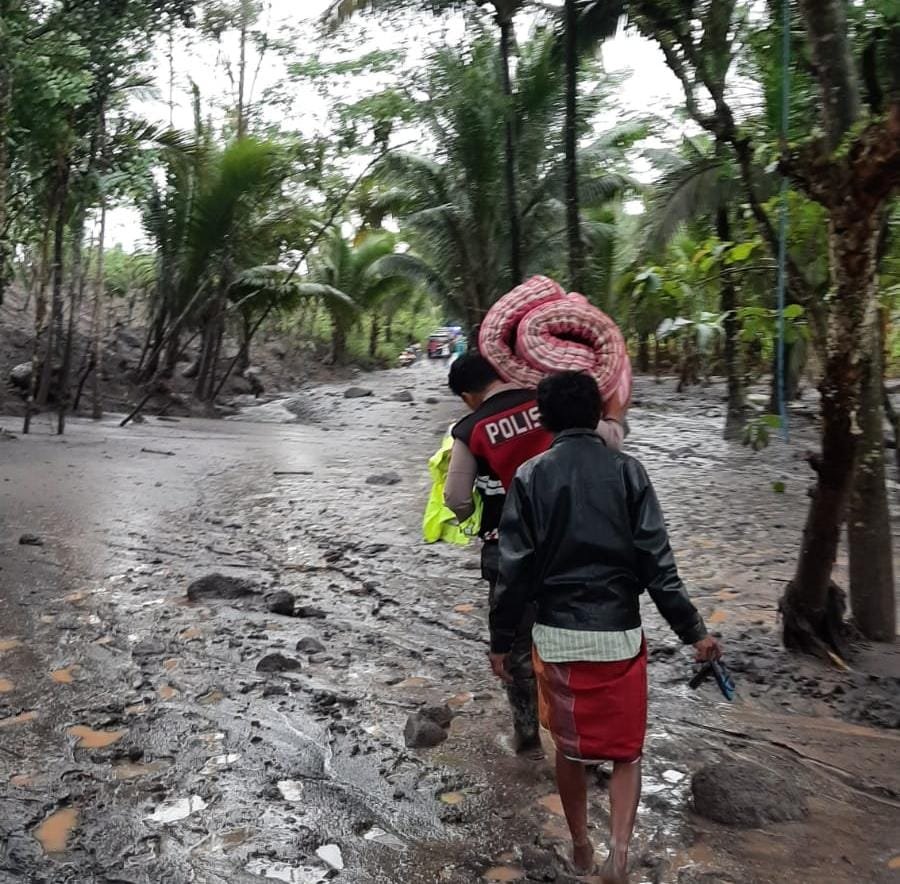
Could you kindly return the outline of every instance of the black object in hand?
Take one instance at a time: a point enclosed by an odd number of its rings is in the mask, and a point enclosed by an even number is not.
[[[723,696],[729,701],[733,701],[735,694],[735,684],[726,666],[720,661],[709,661],[704,663],[690,681],[689,686],[694,690],[710,677],[714,678]]]

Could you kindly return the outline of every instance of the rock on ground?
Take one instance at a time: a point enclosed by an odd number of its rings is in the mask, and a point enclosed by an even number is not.
[[[453,713],[447,705],[442,707],[427,707],[409,716],[404,731],[405,745],[409,748],[433,748],[444,742],[448,736],[448,729],[453,717]]]
[[[349,399],[364,398],[373,396],[373,392],[370,388],[356,387],[350,387],[345,390],[343,395],[345,399]]]
[[[43,546],[44,542],[40,536],[29,533],[25,533],[20,536],[19,541],[19,545],[38,546]]]
[[[259,660],[256,668],[258,672],[279,672],[298,671],[302,668],[300,662],[294,658],[288,657],[278,652],[274,652],[265,656]]]
[[[800,820],[809,815],[805,794],[792,783],[775,771],[750,762],[726,760],[701,768],[693,777],[692,788],[695,811],[702,816],[726,825],[748,828],[760,827],[770,823]]]
[[[253,583],[247,580],[217,573],[213,573],[192,581],[187,590],[187,596],[192,601],[216,599],[232,600],[256,594],[257,590]]]
[[[366,480],[366,484],[381,486],[390,486],[398,484],[402,481],[401,477],[396,471],[390,471],[383,473],[370,475]]]
[[[413,402],[414,398],[411,392],[407,390],[403,390],[394,393],[390,396],[390,400],[396,402]]]
[[[272,613],[287,616],[292,616],[294,612],[295,599],[292,593],[286,590],[278,590],[267,595],[265,601],[267,610]]]
[[[318,654],[323,653],[326,649],[324,643],[313,637],[304,637],[297,642],[296,651],[309,654]]]

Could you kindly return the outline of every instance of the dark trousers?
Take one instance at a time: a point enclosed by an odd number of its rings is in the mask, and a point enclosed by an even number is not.
[[[505,684],[508,699],[512,710],[517,750],[530,748],[539,742],[538,723],[537,690],[532,659],[532,630],[536,614],[534,606],[529,605],[516,632],[512,648],[507,659],[507,670],[513,682]],[[482,550],[481,563],[482,577],[489,583],[491,606],[493,603],[493,595],[499,576],[499,549],[497,541],[484,542]]]

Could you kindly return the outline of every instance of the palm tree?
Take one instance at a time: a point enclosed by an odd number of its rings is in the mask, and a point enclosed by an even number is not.
[[[510,59],[515,44],[514,19],[518,12],[529,0],[334,0],[326,10],[321,19],[333,27],[356,13],[366,10],[388,9],[421,10],[438,14],[473,3],[478,6],[492,5],[495,21],[500,31],[500,69],[502,89],[506,99],[504,172],[505,182],[505,197],[510,227],[509,244],[509,272],[514,285],[523,280],[522,245],[519,191],[516,172],[517,168],[516,145],[521,122],[514,112],[514,97]]]
[[[308,211],[281,197],[281,186],[289,171],[276,144],[244,136],[221,150],[207,142],[198,144],[189,154],[169,152],[166,158],[166,181],[153,187],[144,215],[145,228],[156,244],[157,260],[152,329],[143,364],[143,375],[148,381],[158,373],[161,354],[165,351],[164,371],[172,372],[179,354],[182,334],[187,328],[195,329],[201,338],[200,356],[196,366],[195,396],[202,401],[212,401],[217,390],[216,373],[228,313],[237,310],[243,315],[245,332],[242,344],[242,359],[246,359],[252,316],[290,302],[298,294],[292,272],[276,266],[288,242],[297,241],[311,224]]]
[[[508,216],[504,210],[502,165],[505,119],[504,99],[491,89],[498,54],[492,40],[480,39],[469,45],[464,54],[447,48],[436,55],[431,69],[430,100],[422,110],[440,161],[399,153],[384,158],[380,169],[394,204],[391,211],[400,218],[412,249],[409,253],[390,257],[391,266],[416,278],[447,304],[450,313],[473,329],[499,295],[508,290],[514,282],[505,258],[511,233]],[[516,113],[521,125],[517,175],[522,199],[521,228],[523,270],[527,274],[543,272],[558,276],[563,269],[557,259],[565,253],[566,211],[564,200],[565,169],[559,143],[545,134],[559,128],[563,113],[562,71],[554,62],[555,40],[552,34],[540,33],[522,47],[516,75]],[[626,148],[643,129],[631,126],[600,136],[580,154],[585,207],[601,206],[618,197],[630,182],[615,170]],[[580,218],[581,230],[598,253],[615,233],[607,218],[601,215],[592,219]]]
[[[347,338],[361,311],[368,311],[372,317],[372,323],[369,348],[371,357],[376,355],[378,330],[378,312],[388,298],[409,287],[408,279],[395,272],[386,260],[395,250],[395,237],[389,233],[369,232],[351,242],[336,228],[311,260],[308,280],[297,285],[297,292],[301,295],[323,298],[331,318],[332,332],[332,361],[339,364],[346,359]]]

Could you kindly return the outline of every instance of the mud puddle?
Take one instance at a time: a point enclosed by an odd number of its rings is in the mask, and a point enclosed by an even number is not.
[[[518,760],[500,746],[508,724],[503,696],[484,665],[486,607],[475,548],[424,547],[417,538],[428,478],[425,462],[455,412],[436,366],[360,379],[374,395],[347,401],[341,387],[310,390],[268,405],[269,424],[260,427],[254,407],[229,422],[148,422],[125,430],[75,421],[68,441],[34,437],[44,463],[39,471],[0,467],[16,518],[0,575],[15,600],[4,623],[2,673],[15,687],[0,698],[0,753],[14,795],[0,812],[11,839],[0,872],[49,882],[120,878],[134,882],[340,881],[346,884],[468,884],[500,875],[565,877],[554,854],[566,831],[549,763]],[[630,441],[658,483],[687,579],[702,609],[734,645],[742,704],[729,709],[710,692],[689,693],[690,662],[649,611],[652,698],[644,793],[634,851],[635,883],[878,881],[895,855],[896,811],[874,801],[864,767],[883,772],[897,747],[860,723],[856,732],[815,729],[823,714],[852,714],[853,682],[814,669],[800,671],[778,651],[772,632],[774,599],[793,562],[787,540],[798,535],[805,492],[804,465],[777,447],[759,457],[727,445],[715,436],[722,408],[700,400],[673,401],[672,391],[650,384],[641,392]],[[763,833],[776,845],[804,839],[809,856],[762,853],[754,841],[697,818],[690,811],[690,777],[702,764],[731,755],[790,762],[812,794],[827,796],[808,823],[774,827]],[[421,706],[446,704],[455,713],[448,740],[434,751],[410,752],[402,741],[406,716]],[[63,802],[80,810],[62,852],[75,877],[49,861],[33,831]],[[186,602],[190,581],[215,572],[250,583],[250,595]],[[602,846],[609,809],[604,776],[590,788],[593,835]],[[888,716],[891,681],[867,682],[867,714]],[[275,653],[298,665],[287,671],[257,671],[260,660]],[[288,591],[295,617],[268,610],[274,592]],[[42,532],[44,547],[18,548],[18,533]],[[367,477],[392,471],[401,478],[393,487],[366,484]],[[68,670],[73,680],[56,686],[46,673]],[[768,478],[786,481],[785,494],[770,493]],[[142,448],[175,451],[170,458],[151,457]],[[11,782],[41,768],[40,778]],[[393,401],[405,389],[414,401]]]

